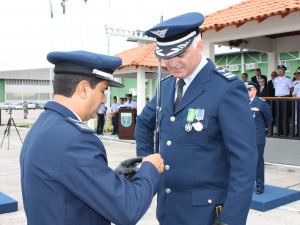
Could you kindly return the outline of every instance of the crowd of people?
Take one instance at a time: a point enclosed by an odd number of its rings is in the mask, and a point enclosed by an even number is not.
[[[113,129],[111,135],[118,135],[119,133],[118,127],[119,125],[119,119],[118,115],[120,107],[121,108],[129,108],[136,109],[137,107],[137,103],[135,99],[134,101],[132,94],[126,94],[126,96],[124,97],[120,97],[114,96],[113,98],[113,102],[110,107],[110,111],[111,112],[107,113],[107,106],[103,103],[99,108],[97,114],[97,124],[96,133],[99,135],[103,135],[103,132],[105,124],[105,120],[108,115],[111,118],[112,122]],[[146,100],[146,105],[149,101],[149,97],[146,97],[145,102]]]
[[[241,74],[241,79],[244,83],[248,83],[249,81],[257,85],[256,92],[257,97],[300,97],[300,67],[297,68],[293,74],[294,75],[293,80],[285,74],[287,67],[283,65],[279,65],[277,68],[277,71],[271,71],[271,79],[267,82],[267,76],[261,74],[261,69],[257,68],[255,71],[255,75],[251,77],[251,81],[248,78],[248,74],[246,73]],[[279,114],[278,119],[279,117],[278,125],[279,123],[278,131],[277,135],[281,135],[290,136],[290,123],[292,123],[291,118],[292,117],[291,102],[289,101],[286,102],[282,101],[275,101],[272,108],[272,114],[274,119],[273,124],[274,124],[277,117],[276,113],[276,109],[278,109],[277,113]],[[297,124],[297,115],[299,115],[299,105],[297,101],[295,103],[295,124]]]
[[[292,81],[290,77],[286,76],[285,72],[287,69],[285,65],[280,65],[277,67],[277,71],[271,71],[271,79],[267,81],[267,76],[261,74],[261,69],[259,68],[255,69],[255,74],[249,81],[247,73],[241,73],[241,80],[244,82],[248,82],[250,81],[256,83],[259,87],[257,90],[257,96],[260,97],[300,97],[300,82],[299,84],[300,78],[300,67],[297,68],[293,74],[294,76]]]

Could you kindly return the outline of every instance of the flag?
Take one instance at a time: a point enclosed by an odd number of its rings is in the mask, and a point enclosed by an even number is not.
[[[61,0],[61,4],[63,12],[64,15],[65,13],[65,1],[67,0]]]
[[[53,15],[52,4],[50,0],[50,7],[51,13],[50,11],[51,15],[51,20],[53,17]]]

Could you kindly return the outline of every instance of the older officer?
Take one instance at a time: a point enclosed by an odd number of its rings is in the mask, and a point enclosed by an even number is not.
[[[205,18],[199,13],[187,13],[165,21],[145,32],[147,36],[155,37],[157,41],[155,53],[158,58],[162,60],[172,74],[161,82],[161,109],[158,116],[160,152],[165,161],[165,170],[163,174],[163,182],[158,194],[157,217],[161,225],[180,225],[184,224],[193,225],[205,225],[220,224],[241,225],[245,224],[251,201],[254,186],[257,157],[255,127],[249,103],[247,90],[243,82],[234,75],[222,68],[216,67],[210,59],[206,59],[202,54],[204,43],[199,32],[199,27]],[[144,108],[142,112],[137,118],[135,133],[138,156],[146,156],[152,153],[156,114],[156,96]]]
[[[258,152],[258,158],[256,174],[256,194],[260,194],[264,193],[264,151],[266,139],[265,134],[272,122],[272,115],[269,104],[263,99],[256,96],[257,90],[258,87],[256,83],[252,82],[245,83],[248,90],[250,103],[252,112],[256,127],[256,135],[257,139],[256,143]]]
[[[124,176],[118,175],[108,167],[105,148],[92,129],[86,126],[82,122],[96,116],[97,109],[105,100],[105,92],[109,86],[118,87],[123,87],[123,85],[114,81],[111,74],[121,65],[121,58],[108,56],[82,51],[72,51],[70,52],[50,52],[47,57],[48,61],[55,64],[54,93],[53,101],[48,102],[43,112],[27,135],[22,148],[20,160],[21,168],[21,181],[24,206],[28,224],[33,225],[64,225],[68,224],[77,225],[89,224],[102,225],[113,223],[118,224],[135,224],[142,216],[151,204],[152,198],[158,189],[160,181],[160,174],[163,170],[163,161],[158,153],[144,159],[141,167],[131,182],[127,181]]]

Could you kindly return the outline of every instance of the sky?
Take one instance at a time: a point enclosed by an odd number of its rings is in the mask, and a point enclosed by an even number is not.
[[[164,20],[184,13],[193,12],[200,12],[205,15],[241,2],[241,0],[151,0],[88,0],[86,4],[83,0],[67,0],[65,14],[62,13],[61,0],[0,0],[0,71],[51,67],[47,61],[46,56],[49,51],[63,51],[82,50],[105,54],[113,55],[135,47],[136,43],[126,41],[127,38],[113,36],[109,38],[105,32],[105,26],[127,30],[148,30],[159,22],[162,14]],[[53,18],[51,18],[50,1],[52,5]]]

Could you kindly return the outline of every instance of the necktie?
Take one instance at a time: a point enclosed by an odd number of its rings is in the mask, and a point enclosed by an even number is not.
[[[178,88],[177,89],[177,96],[174,107],[176,111],[176,107],[177,108],[179,104],[182,99],[183,89],[183,85],[184,87],[185,83],[183,79],[179,79],[177,83]]]

